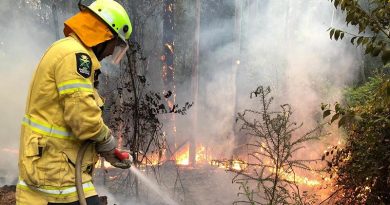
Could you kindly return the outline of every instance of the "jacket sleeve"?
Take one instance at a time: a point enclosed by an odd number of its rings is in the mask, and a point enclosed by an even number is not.
[[[85,58],[89,64],[80,65],[80,53],[71,53],[61,59],[57,65],[55,73],[55,79],[59,95],[60,104],[63,106],[63,114],[65,122],[71,129],[76,138],[82,140],[91,139],[97,141],[105,140],[110,134],[108,127],[104,124],[101,111],[95,99],[93,84],[91,81],[92,67],[92,63],[88,54],[81,53]]]

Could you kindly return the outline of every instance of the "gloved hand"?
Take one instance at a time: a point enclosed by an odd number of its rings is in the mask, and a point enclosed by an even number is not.
[[[115,149],[108,152],[104,152],[100,153],[101,156],[105,158],[105,160],[109,162],[112,166],[123,169],[127,169],[130,168],[133,161],[133,160],[130,154],[126,152],[122,152],[116,149]]]
[[[121,154],[124,153],[116,149],[117,144],[115,139],[111,134],[107,139],[96,143],[96,150],[100,155],[100,156],[104,157],[106,161],[107,161],[113,166],[119,168],[125,169],[130,168],[132,161],[132,157],[128,154]]]

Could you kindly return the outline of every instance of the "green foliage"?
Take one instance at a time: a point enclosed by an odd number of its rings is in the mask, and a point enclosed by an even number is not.
[[[332,122],[339,118],[338,125],[346,130],[347,134],[346,144],[344,148],[336,147],[331,149],[332,154],[328,156],[324,156],[323,159],[328,158],[328,171],[331,176],[335,176],[335,182],[338,188],[340,195],[335,195],[339,204],[390,204],[390,198],[390,119],[389,82],[388,76],[377,76],[362,86],[349,90],[346,95],[346,99],[350,103],[351,107],[343,107],[338,103],[334,106],[334,110],[331,110],[329,105],[322,105],[323,112],[333,112]]]
[[[389,40],[390,36],[389,30],[390,14],[390,7],[388,1],[380,0],[370,0],[370,4],[365,8],[356,0],[330,0],[336,8],[340,9],[346,13],[345,21],[348,26],[350,24],[358,28],[358,34],[353,34],[340,30],[334,28],[330,28],[330,39],[334,38],[336,40],[343,39],[345,34],[349,34],[351,37],[351,43],[357,46],[362,46],[365,50],[365,54],[370,54],[375,57],[380,56],[384,64],[390,63],[390,44]],[[361,35],[365,33],[370,35]]]
[[[377,91],[379,86],[382,81],[380,77],[376,76],[377,77],[371,77],[364,85],[354,88],[347,88],[345,96],[346,101],[348,105],[353,107],[354,106],[362,105],[368,101],[372,101],[376,91]]]
[[[378,73],[362,85],[354,88],[349,88],[345,94],[347,106],[336,103],[333,110],[329,104],[321,106],[324,118],[331,116],[330,124],[338,121],[338,126],[345,130],[347,135],[345,147],[334,146],[321,158],[327,161],[328,173],[334,178],[337,189],[333,195],[337,204],[390,204],[390,98],[390,78],[386,69],[390,61],[390,34],[389,30],[390,14],[389,0],[369,0],[365,6],[359,0],[330,0],[335,7],[345,12],[347,25],[351,24],[358,28],[358,34],[353,34],[333,28],[330,29],[330,38],[338,40],[343,38],[343,33],[351,36],[350,43],[364,48],[365,54],[369,54],[374,57],[380,57],[384,65],[383,71]]]

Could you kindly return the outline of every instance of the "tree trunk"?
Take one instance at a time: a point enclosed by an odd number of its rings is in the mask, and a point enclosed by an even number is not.
[[[195,18],[196,22],[194,34],[193,45],[193,53],[192,76],[192,95],[194,102],[192,124],[192,132],[190,136],[190,147],[189,154],[190,160],[189,158],[190,165],[195,166],[196,162],[196,135],[198,128],[198,103],[199,81],[198,77],[199,69],[199,44],[200,22],[200,12],[201,4],[200,0],[196,0],[195,13]]]
[[[238,100],[237,96],[238,80],[238,71],[241,61],[240,63],[241,51],[241,41],[242,11],[242,0],[235,0],[235,12],[234,33],[234,46],[233,50],[232,69],[232,88],[233,92],[234,106],[233,115],[235,115],[238,111]],[[236,136],[235,124],[235,120],[233,117],[232,131]]]
[[[166,97],[166,100],[168,105],[168,109],[172,111],[174,109],[176,93],[175,94],[174,71],[174,0],[164,0],[163,21],[163,49],[162,64],[163,62],[162,71],[162,76],[164,87],[164,94],[171,92],[171,95]],[[175,135],[176,131],[175,122],[175,117],[173,113],[167,117],[169,122],[166,129],[168,134],[168,138],[167,139],[169,147],[174,147],[176,142],[175,141]],[[168,159],[171,159],[172,156],[168,156]]]

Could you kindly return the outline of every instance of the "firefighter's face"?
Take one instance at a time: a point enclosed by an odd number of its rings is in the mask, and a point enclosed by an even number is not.
[[[119,63],[125,54],[128,48],[129,48],[127,43],[122,41],[120,38],[117,37],[98,45],[94,48],[95,54],[97,54],[97,57],[99,61],[103,60],[105,57],[110,56],[112,57],[111,60],[113,64],[119,64]]]
[[[117,38],[114,38],[112,39],[108,41],[107,40],[107,44],[100,57],[103,59],[104,58],[113,54],[115,48],[117,44]]]

